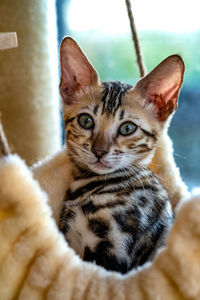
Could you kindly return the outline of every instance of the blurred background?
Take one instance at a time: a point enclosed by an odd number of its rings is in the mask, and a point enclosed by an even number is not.
[[[135,0],[131,2],[139,37],[145,63],[148,71],[152,70],[155,66],[168,56],[172,54],[180,54],[184,60],[186,65],[186,69],[184,82],[179,99],[179,104],[178,109],[173,119],[169,130],[169,134],[173,140],[176,162],[181,172],[182,177],[189,188],[191,190],[200,184],[200,22],[199,17],[200,5],[200,1],[196,0],[185,1],[173,0],[164,1],[156,0]],[[76,39],[98,72],[102,80],[120,80],[134,85],[139,78],[139,73],[132,41],[126,7],[124,0],[57,0],[58,46],[64,35],[69,35]]]

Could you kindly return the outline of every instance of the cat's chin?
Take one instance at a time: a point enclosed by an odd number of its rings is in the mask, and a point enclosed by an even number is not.
[[[94,172],[98,174],[105,174],[112,173],[114,170],[114,168],[110,166],[104,165],[104,164],[100,162],[95,162],[97,163],[90,164],[89,168]]]

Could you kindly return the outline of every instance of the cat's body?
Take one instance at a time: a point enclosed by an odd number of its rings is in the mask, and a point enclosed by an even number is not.
[[[62,73],[60,89],[63,100],[63,113],[65,125],[67,144],[67,151],[72,163],[72,176],[70,188],[67,192],[61,214],[59,227],[64,234],[69,244],[84,260],[93,261],[109,270],[113,270],[125,273],[132,268],[141,265],[154,257],[156,250],[164,244],[167,233],[173,221],[173,213],[169,201],[167,193],[156,177],[148,168],[155,150],[157,140],[162,132],[167,128],[167,119],[176,107],[176,101],[183,77],[184,68],[181,59],[177,56],[170,57],[137,84],[135,88],[119,82],[100,82],[98,76],[76,43],[70,38],[66,38],[61,45],[61,69]]]
[[[157,249],[165,244],[166,235],[173,221],[171,206],[169,202],[167,193],[155,176],[149,169],[141,169],[133,166],[132,169],[119,170],[113,173],[106,175],[96,175],[94,174],[89,177],[77,170],[77,173],[72,180],[70,188],[66,196],[65,202],[61,216],[60,228],[69,244],[81,258],[87,261],[95,262],[109,270],[113,270],[125,273],[131,269],[140,265],[153,258]]]

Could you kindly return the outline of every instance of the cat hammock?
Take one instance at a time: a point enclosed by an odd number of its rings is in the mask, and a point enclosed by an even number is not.
[[[1,140],[4,149],[0,154],[0,296],[1,300],[16,299],[80,299],[97,300],[113,299],[117,300],[126,299],[172,300],[179,299],[200,299],[200,217],[200,196],[194,196],[189,199],[177,209],[177,215],[175,223],[168,237],[166,248],[159,253],[152,264],[148,264],[138,270],[133,270],[125,276],[113,272],[109,272],[91,263],[86,263],[80,260],[68,246],[62,235],[58,230],[56,223],[58,218],[62,200],[68,185],[68,175],[70,171],[70,165],[64,150],[30,168],[25,163],[19,156],[10,154],[4,136]],[[173,205],[188,195],[185,186],[182,182],[173,159],[171,143],[166,133],[159,142],[162,147],[156,152],[153,160],[157,166],[156,173],[163,178],[170,195]]]

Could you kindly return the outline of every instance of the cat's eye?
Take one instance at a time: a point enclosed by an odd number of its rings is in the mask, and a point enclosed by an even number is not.
[[[94,126],[94,122],[92,117],[88,114],[84,113],[84,114],[79,115],[78,120],[79,125],[83,128],[87,130],[92,129]]]
[[[119,130],[118,130],[121,135],[126,136],[131,134],[134,133],[134,132],[137,128],[137,126],[131,122],[126,122],[122,124],[119,128]]]

